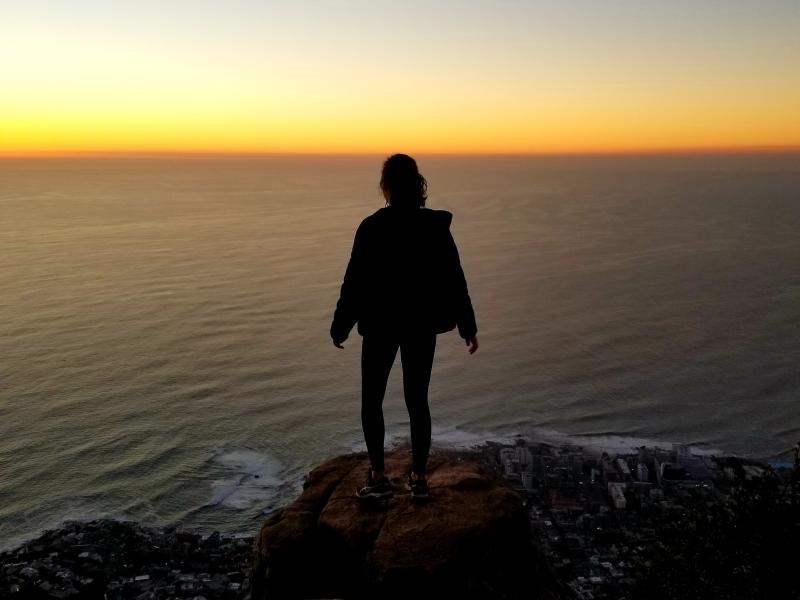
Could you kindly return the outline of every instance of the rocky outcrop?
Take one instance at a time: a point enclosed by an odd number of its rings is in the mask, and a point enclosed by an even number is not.
[[[536,561],[530,541],[528,521],[520,497],[502,484],[488,467],[464,459],[459,453],[440,450],[433,453],[429,461],[430,500],[423,504],[413,503],[404,487],[403,474],[409,469],[409,451],[401,449],[386,454],[386,466],[396,495],[388,500],[367,502],[354,499],[354,491],[364,483],[369,463],[365,453],[340,456],[321,464],[308,475],[301,497],[269,518],[263,525],[256,540],[252,587],[252,598],[412,598],[417,597],[503,599],[536,597]]]

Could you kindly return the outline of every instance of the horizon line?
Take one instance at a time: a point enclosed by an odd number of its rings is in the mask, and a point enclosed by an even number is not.
[[[765,146],[726,146],[592,150],[568,150],[514,151],[503,152],[495,151],[424,151],[414,152],[414,156],[491,157],[510,157],[631,156],[706,155],[787,155],[800,154],[800,144],[795,145]],[[20,152],[0,150],[0,159],[45,158],[250,158],[287,156],[389,156],[394,151],[335,151],[301,150],[242,151],[232,150],[201,150],[195,151],[173,150],[75,150],[71,151],[49,150],[26,151]]]

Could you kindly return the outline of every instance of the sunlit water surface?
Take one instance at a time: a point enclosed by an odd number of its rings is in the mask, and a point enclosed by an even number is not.
[[[65,519],[104,516],[228,531],[254,531],[261,516],[295,495],[303,473],[322,459],[363,446],[360,427],[359,337],[354,331],[344,350],[333,348],[327,331],[357,224],[382,204],[376,185],[381,157],[271,157],[255,159],[52,159],[0,160],[0,546],[7,547]],[[625,448],[638,443],[689,443],[705,449],[763,457],[783,452],[800,438],[800,161],[795,157],[735,157],[483,158],[419,157],[430,184],[429,206],[450,210],[478,321],[481,350],[471,357],[455,332],[440,336],[431,387],[435,444],[464,444],[522,434],[548,440]],[[408,431],[398,367],[391,376],[385,407],[390,439],[403,439]]]

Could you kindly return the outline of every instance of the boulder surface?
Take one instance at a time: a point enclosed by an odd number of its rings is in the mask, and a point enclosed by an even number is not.
[[[430,499],[424,503],[413,503],[403,484],[411,463],[407,449],[399,449],[386,454],[386,466],[395,494],[389,500],[369,501],[354,498],[355,490],[365,483],[369,463],[365,452],[340,456],[321,464],[308,475],[303,492],[292,504],[269,517],[256,539],[252,579],[252,598],[404,598],[415,597],[505,599],[536,597],[536,558],[531,542],[528,520],[520,497],[502,483],[490,468],[467,460],[454,451],[434,450],[429,460]]]

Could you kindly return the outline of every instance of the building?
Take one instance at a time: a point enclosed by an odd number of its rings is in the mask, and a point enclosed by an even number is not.
[[[514,448],[502,448],[500,451],[500,458],[501,464],[505,465],[508,462],[516,458],[516,453]]]
[[[532,490],[534,486],[534,476],[531,472],[523,471],[521,474],[522,486],[527,490]]]
[[[531,450],[524,446],[518,446],[514,449],[515,453],[514,457],[523,468],[526,468],[533,463]]]
[[[504,471],[505,477],[510,478],[515,478],[519,476],[518,471],[519,463],[515,460],[509,460],[504,463]]]
[[[690,459],[692,455],[691,454],[688,446],[680,444],[673,444],[673,450],[675,457],[675,462],[682,465]]]
[[[615,508],[619,510],[625,509],[627,503],[624,494],[625,485],[623,483],[613,482],[608,482],[608,493],[611,498],[612,503]]]
[[[619,475],[610,458],[607,453],[603,453],[600,462],[601,471],[604,482],[615,482],[619,481]]]
[[[665,462],[661,464],[661,475],[660,480],[664,483],[669,483],[688,480],[689,478],[685,468],[676,463]]]

